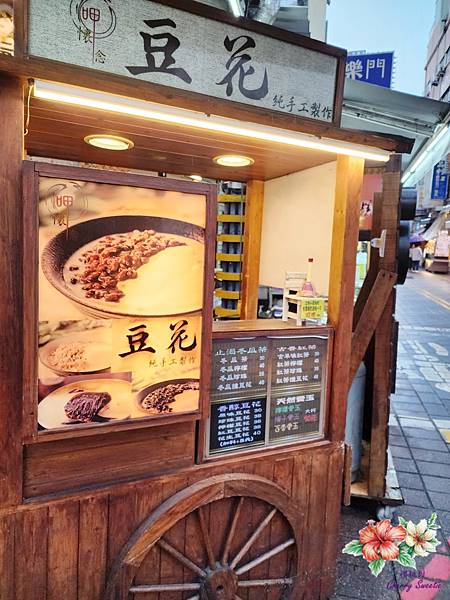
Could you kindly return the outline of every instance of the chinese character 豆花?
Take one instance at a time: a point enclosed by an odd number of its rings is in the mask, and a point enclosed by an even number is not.
[[[244,51],[256,47],[255,41],[249,36],[239,36],[233,39],[226,36],[224,42],[224,46],[228,52],[233,52],[226,64],[228,72],[217,85],[226,85],[226,94],[229,98],[233,93],[233,80],[236,75],[238,76],[238,87],[241,94],[247,98],[255,100],[260,100],[266,97],[269,91],[268,84],[268,76],[267,69],[265,69],[263,79],[261,85],[256,88],[250,89],[245,86],[246,79],[255,74],[255,69],[249,64],[246,68],[247,63],[251,62],[251,56]],[[238,40],[244,40],[240,45]],[[239,46],[234,50],[236,45]]]
[[[176,350],[175,346],[178,345],[178,349],[182,351],[190,351],[197,347],[197,342],[195,333],[192,340],[189,344],[187,341],[189,336],[186,332],[185,326],[189,325],[188,320],[182,319],[177,322],[170,324],[170,328],[173,332],[171,338],[171,342],[168,347],[173,354]]]
[[[146,56],[147,66],[127,66],[126,68],[131,74],[136,75],[144,73],[163,73],[178,77],[186,83],[190,84],[192,79],[185,69],[173,66],[176,62],[174,54],[181,44],[178,38],[170,32],[157,33],[139,32],[144,41],[144,49]],[[176,28],[175,22],[170,19],[157,19],[153,20],[144,20],[144,23],[150,28],[170,27]],[[162,60],[158,66],[154,56],[160,54],[164,55]],[[155,45],[154,40],[165,40],[165,45]]]
[[[121,357],[125,357],[129,355],[144,351],[154,353],[156,352],[154,348],[146,345],[146,342],[149,337],[149,334],[146,330],[147,325],[143,324],[128,329],[132,334],[125,336],[127,337],[130,350],[126,352],[118,354]]]

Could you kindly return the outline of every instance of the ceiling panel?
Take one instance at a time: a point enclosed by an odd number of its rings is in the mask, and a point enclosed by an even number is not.
[[[243,181],[254,179],[268,180],[335,160],[335,154],[290,147],[284,145],[205,131],[95,110],[59,104],[31,98],[29,132],[25,140],[28,155],[108,165],[127,168],[187,175],[199,174],[207,178]],[[90,146],[83,141],[85,136],[97,133],[105,133],[119,135],[132,139],[135,145],[133,149],[121,152],[104,150]],[[211,160],[216,156],[225,153],[244,154],[254,159],[255,163],[248,167],[236,169],[218,166]]]

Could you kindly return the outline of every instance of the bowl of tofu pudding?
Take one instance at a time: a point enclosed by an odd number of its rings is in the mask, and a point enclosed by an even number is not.
[[[205,233],[202,227],[173,219],[149,216],[122,215],[94,219],[73,225],[55,235],[42,250],[41,267],[47,281],[88,315],[102,318],[145,317],[175,315],[193,313],[201,309],[203,300],[204,253]]]
[[[148,386],[139,391],[136,397],[138,408],[145,414],[149,416],[165,415],[179,413],[191,412],[197,410],[199,405],[199,379],[175,379],[156,383]]]

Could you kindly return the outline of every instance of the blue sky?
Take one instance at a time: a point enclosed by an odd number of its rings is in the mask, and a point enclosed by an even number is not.
[[[356,50],[365,50],[369,52],[394,50],[396,58],[393,89],[418,95],[423,95],[424,83],[424,69],[426,58],[427,44],[434,17],[435,0],[332,0],[327,12],[328,26],[328,43],[345,48],[349,51]]]

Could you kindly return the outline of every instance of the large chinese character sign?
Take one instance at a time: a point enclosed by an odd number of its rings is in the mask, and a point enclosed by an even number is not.
[[[148,0],[30,0],[29,21],[29,50],[31,55],[82,66],[175,88],[302,117],[331,122],[336,118],[336,90],[338,63],[343,53],[317,43],[315,50],[304,46],[300,35],[292,43],[251,30],[189,12],[189,4],[183,9]]]
[[[204,284],[206,196],[172,191],[41,177],[39,209],[39,385],[38,424],[43,429],[78,427],[195,412],[199,407],[200,353],[202,339],[202,317]]]

